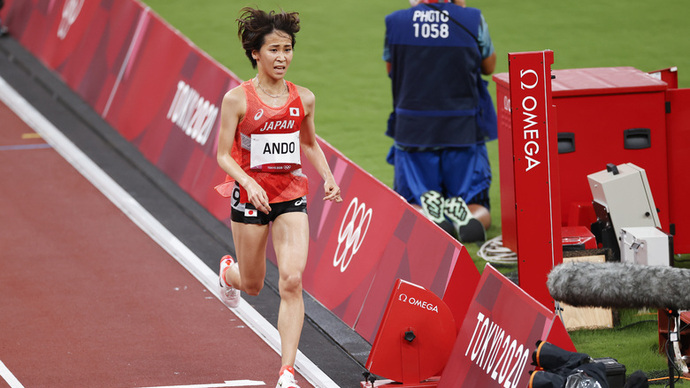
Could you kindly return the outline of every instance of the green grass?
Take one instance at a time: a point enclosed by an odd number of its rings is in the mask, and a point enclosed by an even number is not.
[[[300,12],[303,30],[298,34],[295,55],[288,79],[311,89],[317,96],[317,134],[386,185],[392,185],[393,168],[384,161],[392,141],[383,135],[391,106],[390,86],[382,56],[385,14],[407,6],[407,1],[370,1],[356,0],[323,2],[310,0],[255,0],[247,2],[232,0],[205,0],[193,3],[180,0],[143,0],[149,6],[201,48],[244,80],[256,75],[241,48],[236,35],[236,19],[241,8],[247,6]],[[554,69],[593,67],[632,66],[644,71],[650,71],[678,66],[680,87],[690,88],[690,24],[687,20],[689,6],[686,0],[655,2],[639,0],[587,0],[575,2],[544,0],[518,1],[512,0],[468,1],[468,5],[481,8],[488,22],[498,57],[496,73],[508,72],[507,56],[510,52],[554,50]],[[654,324],[641,324],[620,330],[592,330],[572,332],[573,340],[580,351],[591,352],[594,357],[616,357],[627,366],[629,374],[637,369],[652,371],[665,369],[665,360],[655,353],[656,331]],[[499,175],[497,141],[488,146],[494,177],[491,189],[492,225],[488,232],[489,238],[501,235]],[[485,263],[476,256],[477,246],[471,243],[467,248],[481,270]],[[491,82],[490,91],[495,97],[495,84]]]
[[[626,366],[626,371],[628,375],[638,370],[643,370],[651,377],[661,377],[668,376],[668,367],[665,356],[659,353],[659,347],[657,329],[656,311],[641,311],[625,310],[620,312],[620,325],[613,329],[587,330],[576,330],[569,333],[579,352],[586,353],[595,358],[608,357],[616,358],[620,363]]]

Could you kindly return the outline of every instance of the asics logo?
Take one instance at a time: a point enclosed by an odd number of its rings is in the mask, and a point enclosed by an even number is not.
[[[335,252],[333,262],[333,266],[340,269],[341,274],[347,269],[351,262],[352,258],[357,252],[362,244],[368,230],[372,217],[373,210],[371,208],[367,209],[365,203],[358,203],[358,198],[354,197],[350,203],[341,224],[338,235],[338,245]]]
[[[263,109],[259,109],[255,115],[254,116],[254,120],[258,120],[262,117],[264,113]]]
[[[301,198],[296,201],[295,200],[294,206],[300,206],[305,203],[306,203],[306,201],[304,197]]]

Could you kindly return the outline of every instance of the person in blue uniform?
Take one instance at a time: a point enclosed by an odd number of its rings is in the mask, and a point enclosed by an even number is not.
[[[483,76],[494,72],[496,57],[486,21],[479,9],[466,7],[464,0],[449,2],[441,0],[411,0],[411,8],[395,11],[385,17],[386,29],[384,55],[392,85],[393,107],[386,134],[395,140],[387,159],[394,167],[394,189],[410,203],[423,211],[425,215],[457,237],[462,242],[482,241],[491,222],[489,194],[491,171],[485,141],[497,139],[496,113]]]

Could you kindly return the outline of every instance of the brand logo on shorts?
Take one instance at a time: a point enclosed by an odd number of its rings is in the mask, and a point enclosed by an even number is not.
[[[255,209],[249,209],[245,208],[244,212],[244,216],[247,217],[257,217],[258,215],[258,211]]]
[[[304,204],[306,204],[306,199],[303,197],[294,202],[294,206],[300,206]]]

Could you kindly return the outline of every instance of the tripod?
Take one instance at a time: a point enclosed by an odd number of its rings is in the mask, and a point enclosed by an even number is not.
[[[681,356],[675,354],[675,348],[674,343],[680,342],[680,336],[679,313],[677,309],[665,309],[668,320],[668,339],[665,346],[668,366],[669,370],[669,387],[674,388],[675,386],[675,381],[676,371],[680,376],[683,372],[679,370],[675,362],[676,360],[676,356]]]

